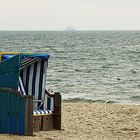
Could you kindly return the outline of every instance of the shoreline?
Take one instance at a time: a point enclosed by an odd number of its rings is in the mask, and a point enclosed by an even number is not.
[[[139,140],[140,138],[140,106],[134,105],[128,105],[112,103],[107,104],[103,103],[96,103],[78,102],[72,103],[74,102],[67,102],[63,101],[62,104],[62,130],[60,131],[52,130],[54,131],[44,131],[33,133],[36,135],[32,137],[30,136],[21,136],[2,134],[0,136],[0,140],[6,139],[11,140],[21,140],[25,139],[32,140],[39,140],[37,139],[46,140],[44,139],[53,140],[119,140],[117,139],[124,140]]]
[[[67,99],[69,100],[65,99],[62,99],[62,102],[65,103],[87,103],[100,104],[111,104],[124,105],[133,105],[140,106],[140,101],[139,103],[137,102],[124,102],[110,101],[106,100],[108,101],[102,100],[94,100],[80,99],[69,99],[71,100]]]

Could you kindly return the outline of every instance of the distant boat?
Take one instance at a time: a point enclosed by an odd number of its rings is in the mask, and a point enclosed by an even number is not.
[[[74,31],[76,30],[72,27],[72,26],[68,26],[65,30],[66,31],[71,31],[69,32]]]

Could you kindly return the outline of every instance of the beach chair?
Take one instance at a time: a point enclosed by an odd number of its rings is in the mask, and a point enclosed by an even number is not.
[[[33,54],[11,53],[1,53],[0,58],[0,111],[0,133],[6,133],[22,135],[33,135],[33,132],[38,131],[43,131],[55,129],[61,130],[61,97],[60,93],[50,94],[46,89],[46,75],[48,63],[49,55],[45,54]]]

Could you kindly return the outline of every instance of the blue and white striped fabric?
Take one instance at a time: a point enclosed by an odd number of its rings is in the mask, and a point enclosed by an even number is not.
[[[50,110],[34,110],[33,113],[33,115],[40,115],[51,114],[53,112]]]
[[[45,73],[44,62],[45,64],[44,60],[40,60],[36,62],[31,64],[32,65],[29,65],[22,70],[21,71],[21,78],[23,82],[23,84],[25,91],[26,95],[30,95],[34,96],[34,99],[37,100],[42,100],[42,96],[44,96],[44,91],[42,90],[43,84],[43,76],[45,76],[44,73]],[[37,103],[37,101],[34,106],[34,108],[38,108],[40,106],[40,102]]]
[[[50,110],[54,111],[54,103],[53,105],[54,101],[53,102],[54,99],[46,95],[45,94],[45,98],[44,107],[42,107],[46,110]]]
[[[21,65],[20,76],[19,80],[20,90],[23,95],[32,95],[34,98],[34,109],[37,114],[38,109],[39,110],[46,111],[46,115],[48,110],[52,110],[53,112],[53,98],[49,97],[45,94],[45,89],[46,75],[47,63],[49,62],[44,60],[38,59],[34,61],[32,61],[31,59],[29,60],[31,63],[28,62],[28,60],[24,61],[24,65]]]

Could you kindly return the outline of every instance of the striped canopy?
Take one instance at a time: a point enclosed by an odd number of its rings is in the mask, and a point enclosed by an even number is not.
[[[21,60],[20,73],[20,90],[21,90],[23,94],[28,95],[32,95],[34,98],[34,100],[40,100],[44,98],[45,86],[46,71],[47,69],[48,59],[46,59],[46,57],[38,56],[34,57],[27,57],[23,56]],[[34,108],[38,108],[39,107],[41,103],[36,102],[35,104],[34,102]]]

